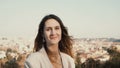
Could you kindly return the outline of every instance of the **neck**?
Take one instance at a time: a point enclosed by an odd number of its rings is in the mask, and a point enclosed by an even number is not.
[[[47,53],[49,59],[54,67],[55,68],[62,68],[63,67],[62,58],[61,58],[59,49],[58,45],[45,45],[45,49]]]
[[[46,49],[47,54],[53,56],[58,56],[59,54],[59,49],[58,45],[46,45],[45,49]]]

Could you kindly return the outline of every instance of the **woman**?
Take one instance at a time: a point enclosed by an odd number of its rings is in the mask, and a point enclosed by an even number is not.
[[[26,60],[25,63],[25,68],[75,68],[75,66],[72,53],[72,40],[68,34],[66,27],[64,25],[60,19],[60,18],[53,14],[52,14],[45,16],[42,20],[39,26],[38,34],[37,35],[35,39],[35,43],[34,47],[35,53],[30,54]]]

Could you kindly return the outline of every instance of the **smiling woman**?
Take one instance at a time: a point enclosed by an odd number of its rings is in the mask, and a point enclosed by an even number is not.
[[[58,45],[58,44],[61,39],[61,28],[59,23],[54,19],[50,19],[46,21],[45,24],[44,32],[45,36],[44,34],[45,38],[46,42],[47,40],[47,45],[56,45],[54,44]]]
[[[35,50],[35,52],[29,55],[25,62],[25,68],[75,68],[75,66],[72,53],[72,40],[68,33],[67,29],[66,28],[59,17],[53,14],[51,14],[46,16],[42,19],[42,20],[39,26],[38,33],[35,39],[34,52]]]

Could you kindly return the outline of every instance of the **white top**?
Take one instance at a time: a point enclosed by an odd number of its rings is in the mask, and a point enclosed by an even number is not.
[[[49,59],[45,50],[43,46],[38,52],[33,53],[29,55],[25,62],[25,68],[53,68],[53,66]],[[72,59],[73,58],[68,55],[64,53],[60,52],[62,60],[63,66],[65,68],[75,68],[74,60]]]

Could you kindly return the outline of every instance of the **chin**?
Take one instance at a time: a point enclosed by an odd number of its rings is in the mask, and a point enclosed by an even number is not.
[[[51,42],[50,44],[54,45],[59,43],[57,42]]]
[[[51,40],[48,42],[52,45],[59,44],[59,40]]]

